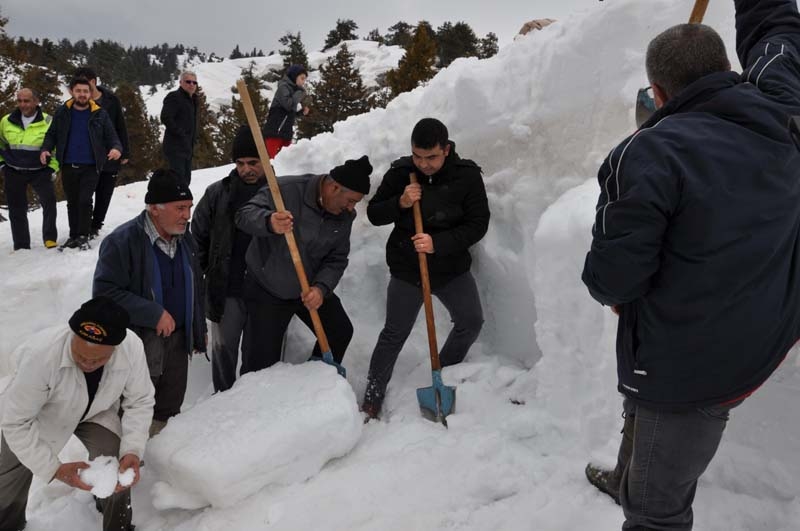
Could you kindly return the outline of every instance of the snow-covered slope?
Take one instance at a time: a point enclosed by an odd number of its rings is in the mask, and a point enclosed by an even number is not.
[[[323,172],[347,159],[368,154],[375,168],[373,187],[394,158],[408,153],[410,130],[419,118],[434,115],[448,124],[460,154],[483,166],[492,214],[490,232],[472,253],[487,320],[481,336],[464,364],[444,370],[445,382],[458,387],[458,412],[449,418],[449,430],[420,418],[414,390],[431,382],[423,326],[420,320],[397,364],[381,422],[367,424],[355,448],[303,483],[270,486],[230,508],[156,511],[151,488],[158,475],[148,464],[133,494],[136,530],[360,530],[389,529],[528,530],[619,529],[623,517],[619,508],[587,484],[582,473],[587,459],[613,462],[619,437],[621,400],[615,391],[614,315],[591,300],[579,280],[598,191],[594,175],[607,150],[632,130],[635,90],[646,83],[642,58],[648,40],[658,31],[688,18],[691,0],[624,0],[595,4],[582,15],[571,17],[515,42],[487,61],[460,59],[424,87],[395,99],[388,107],[338,123],[333,133],[302,141],[282,152],[275,162],[277,173]],[[695,506],[696,529],[704,531],[796,530],[800,520],[800,424],[791,405],[800,399],[800,365],[793,351],[769,383],[735,412],[719,453],[701,482]],[[64,321],[89,293],[96,252],[59,254],[40,248],[12,254],[8,229],[0,229],[0,351],[4,354],[44,325]],[[355,326],[355,336],[344,361],[357,398],[363,394],[369,358],[383,321],[387,275],[383,248],[389,229],[370,226],[361,204],[353,232],[350,265],[337,291]],[[82,530],[100,526],[90,496],[59,484],[45,485],[37,478],[31,498],[28,531]],[[116,190],[107,224],[111,227],[134,216],[142,207],[146,183],[138,183]],[[733,7],[731,2],[712,2],[706,20],[722,32],[733,58]],[[210,365],[202,358],[193,359],[187,408],[210,393]],[[291,332],[287,351],[295,362],[307,355],[313,339],[301,325]],[[196,197],[231,168],[195,171],[192,187]],[[437,303],[437,327],[442,338],[450,328],[446,315]],[[81,457],[79,444],[66,449],[64,457]],[[66,232],[66,209],[60,204],[59,228]],[[41,218],[33,213],[34,241]],[[237,454],[216,457],[236,463]],[[219,83],[231,86],[237,74]]]

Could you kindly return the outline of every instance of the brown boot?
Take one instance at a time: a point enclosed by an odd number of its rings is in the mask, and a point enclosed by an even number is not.
[[[380,420],[381,404],[369,402],[364,402],[360,409],[365,416],[364,421],[365,424],[374,419],[376,420]]]
[[[153,419],[150,426],[149,431],[149,437],[151,438],[160,433],[164,428],[167,424],[167,421],[162,421]]]
[[[599,490],[612,498],[618,506],[620,504],[619,497],[619,491],[621,478],[612,470],[603,469],[590,463],[586,465],[585,474],[589,482]]]

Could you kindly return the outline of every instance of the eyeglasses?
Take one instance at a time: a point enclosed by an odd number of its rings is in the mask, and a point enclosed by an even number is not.
[[[184,80],[181,82],[192,85],[196,85],[199,83],[195,80]]]

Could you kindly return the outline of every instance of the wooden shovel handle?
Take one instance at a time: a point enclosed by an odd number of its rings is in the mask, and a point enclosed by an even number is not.
[[[418,252],[420,275],[422,285],[423,297],[432,370],[436,371],[441,370],[441,364],[439,359],[431,292],[429,274],[427,264],[427,256],[425,252]],[[415,201],[412,206],[416,234],[424,233],[420,204],[419,206],[419,201]],[[414,172],[410,172],[409,178],[411,183],[417,183],[418,181]]]
[[[256,145],[261,163],[266,175],[269,189],[278,212],[286,211],[279,186],[273,170],[262,134],[246,84],[243,79],[238,79],[237,87],[250,129]],[[303,294],[309,293],[310,288],[299,251],[292,230],[284,235],[285,236],[292,260]],[[330,352],[329,344],[317,310],[309,310],[315,333],[322,353]]]
[[[702,23],[705,14],[708,6],[709,0],[696,0],[689,21],[690,24],[698,24]]]

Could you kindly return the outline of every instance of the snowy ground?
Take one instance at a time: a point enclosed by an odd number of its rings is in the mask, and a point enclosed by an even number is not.
[[[587,11],[515,42],[489,61],[459,60],[421,89],[395,99],[388,107],[338,124],[334,132],[289,147],[275,160],[278,175],[307,171],[324,172],[345,159],[368,153],[375,168],[374,187],[393,158],[407,153],[410,130],[417,119],[432,114],[447,123],[460,153],[483,166],[493,216],[489,234],[474,250],[474,268],[485,307],[486,325],[464,364],[444,370],[445,382],[458,387],[458,412],[449,418],[449,431],[420,417],[414,390],[431,382],[422,320],[398,360],[381,422],[366,424],[352,452],[327,464],[308,480],[269,486],[227,508],[156,510],[152,486],[159,479],[155,464],[145,466],[142,481],[133,491],[134,519],[138,531],[197,530],[367,530],[380,529],[527,530],[620,529],[622,511],[585,482],[582,469],[589,458],[612,464],[619,438],[621,400],[615,390],[614,315],[591,300],[579,279],[598,192],[594,174],[605,153],[633,128],[632,109],[637,88],[646,84],[642,53],[653,34],[688,17],[690,0],[623,1],[596,3]],[[703,531],[797,530],[800,525],[800,428],[793,405],[800,399],[800,361],[793,351],[767,385],[735,411],[717,457],[702,479],[695,504],[696,529]],[[40,247],[12,254],[9,230],[0,224],[0,348],[1,374],[9,371],[8,353],[25,337],[46,325],[64,321],[88,295],[97,251],[57,253]],[[338,291],[357,331],[345,360],[355,397],[362,397],[369,357],[382,324],[388,275],[382,250],[389,230],[370,227],[361,205],[355,224],[350,265]],[[93,529],[101,521],[88,495],[61,484],[46,485],[36,479],[29,504],[29,531]],[[145,183],[136,183],[116,191],[107,223],[112,228],[142,210]],[[210,365],[203,357],[193,358],[186,410],[210,396]],[[712,2],[706,19],[726,38],[733,61],[733,10],[731,2]],[[311,337],[301,326],[290,333],[288,361],[300,361],[310,349]],[[197,199],[208,184],[226,175],[230,167],[195,172],[192,187]],[[230,451],[210,458],[234,467],[246,457]],[[442,339],[449,328],[445,313],[437,306],[437,327]],[[73,440],[63,457],[80,458],[82,449]],[[59,229],[66,234],[66,208],[59,204]],[[274,443],[276,455],[290,451],[285,444]],[[39,213],[31,214],[32,226],[39,227]]]

